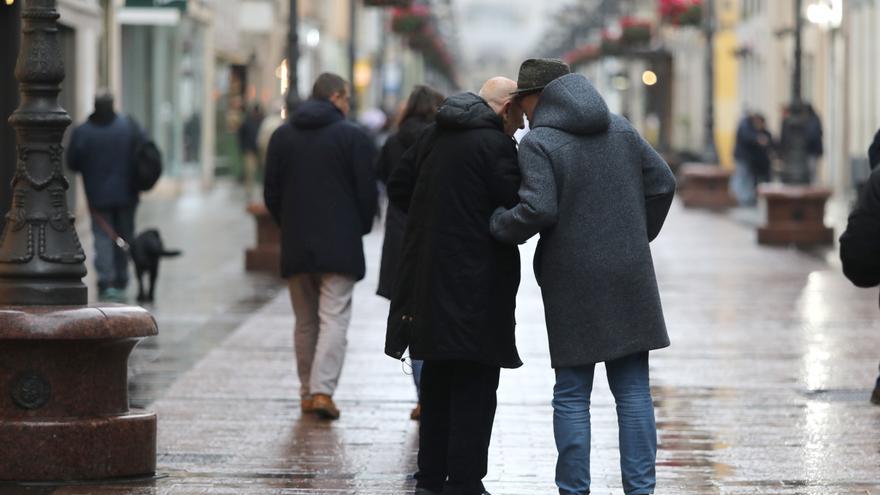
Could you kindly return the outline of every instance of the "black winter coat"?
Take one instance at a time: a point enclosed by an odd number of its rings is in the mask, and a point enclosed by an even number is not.
[[[377,294],[388,299],[392,297],[393,286],[399,267],[407,216],[402,210],[390,203],[386,214],[384,238],[378,287]],[[381,151],[377,165],[378,179],[387,185],[392,173],[400,166],[404,152],[417,142],[419,136],[428,126],[430,122],[416,118],[410,118],[402,122],[397,133],[388,138]]]
[[[840,255],[844,274],[852,283],[859,287],[871,287],[880,284],[880,167],[876,167],[872,172],[867,182],[863,187],[856,206],[849,216],[846,231],[840,236]]]
[[[267,150],[264,195],[266,206],[281,229],[281,276],[285,278],[302,273],[331,273],[347,275],[359,280],[366,275],[362,236],[370,232],[377,203],[377,192],[374,169],[375,149],[370,139],[360,128],[346,120],[341,112],[327,100],[308,100],[300,105],[289,120],[273,133]]]
[[[388,185],[389,200],[409,214],[399,275],[395,284],[386,338],[386,354],[399,359],[408,345],[412,359],[433,360],[462,360],[509,368],[522,365],[515,344],[515,303],[520,277],[519,248],[496,241],[489,232],[489,220],[496,207],[512,207],[518,200],[519,173],[515,142],[503,133],[501,120],[479,96],[469,93],[449,97],[438,111],[436,121],[405,154],[401,165],[392,175]]]

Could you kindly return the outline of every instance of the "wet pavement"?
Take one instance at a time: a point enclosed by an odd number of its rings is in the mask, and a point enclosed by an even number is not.
[[[877,290],[858,290],[844,279],[830,252],[758,247],[753,228],[731,216],[682,209],[676,204],[653,250],[672,347],[651,354],[651,368],[659,431],[658,494],[880,494],[880,408],[867,402],[880,362],[880,314]],[[251,242],[253,227],[236,207],[206,223],[200,220],[236,195],[235,189],[143,207],[170,223],[167,243],[193,253],[164,265],[158,303],[152,308],[160,324],[160,338],[136,349],[133,368],[135,398],[159,413],[159,475],[156,480],[72,486],[0,487],[0,493],[71,495],[92,494],[398,494],[412,491],[418,426],[407,418],[416,396],[405,366],[382,355],[387,302],[374,295],[381,244],[381,231],[366,237],[368,276],[356,289],[347,361],[336,398],[343,417],[332,424],[299,414],[292,348],[292,316],[286,295],[274,277],[245,275],[240,252]],[[525,367],[503,371],[486,485],[492,494],[552,494],[555,457],[550,401],[554,377],[549,362],[540,295],[530,268],[534,242],[523,247],[523,280],[518,301],[518,343]],[[621,494],[613,400],[599,366],[593,400],[593,494]]]

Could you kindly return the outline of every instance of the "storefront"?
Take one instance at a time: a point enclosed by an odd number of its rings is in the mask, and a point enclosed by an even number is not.
[[[169,179],[201,177],[207,186],[213,178],[214,170],[213,152],[214,120],[211,93],[214,62],[210,17],[194,13],[186,1],[180,0],[127,0],[126,7],[119,11],[117,18],[121,26],[122,108],[139,122],[155,141],[163,153],[166,166],[165,177]]]

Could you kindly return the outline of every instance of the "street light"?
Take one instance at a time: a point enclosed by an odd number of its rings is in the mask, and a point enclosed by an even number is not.
[[[715,22],[715,0],[708,0],[703,2],[703,27],[706,44],[706,51],[704,61],[704,74],[705,80],[704,105],[705,109],[703,161],[710,164],[718,164],[718,157],[715,136],[714,87],[714,44]]]
[[[16,132],[16,156],[11,160],[0,154],[0,166],[15,170],[12,185],[12,207],[0,238],[0,364],[0,434],[0,482],[101,479],[153,475],[156,465],[156,415],[129,410],[127,364],[130,352],[140,339],[157,333],[156,321],[144,309],[119,305],[87,305],[87,290],[81,279],[86,274],[85,258],[66,199],[69,183],[63,172],[63,135],[71,120],[57,100],[65,74],[58,31],[56,0],[30,0],[22,3],[21,45],[15,71],[22,101],[9,120]],[[3,74],[11,70],[11,65],[0,65]]]
[[[824,29],[838,28],[842,21],[842,0],[822,0],[814,1],[804,10],[802,0],[795,0],[794,57],[794,68],[792,78],[792,99],[787,116],[783,122],[783,146],[784,167],[782,177],[783,182],[794,184],[809,184],[813,179],[808,165],[807,140],[807,127],[810,119],[802,94],[802,34],[804,18]]]

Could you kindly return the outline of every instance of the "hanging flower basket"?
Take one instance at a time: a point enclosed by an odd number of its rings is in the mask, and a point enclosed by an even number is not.
[[[652,26],[650,22],[627,17],[621,20],[621,28],[620,45],[627,47],[636,47],[646,45],[650,43],[652,35]]]
[[[370,7],[408,7],[412,5],[412,0],[364,0],[364,5]]]
[[[581,46],[570,51],[563,55],[562,59],[570,65],[575,66],[591,62],[597,59],[601,56],[601,46],[598,44],[589,44]]]
[[[601,40],[600,51],[601,55],[612,56],[621,55],[624,51],[624,47],[621,42],[620,38],[608,38],[606,37]]]
[[[702,9],[702,0],[661,0],[659,4],[659,11],[662,22],[676,26],[696,26],[701,23],[703,14]]]
[[[430,13],[428,9],[421,5],[415,5],[409,8],[402,8],[394,9],[392,13],[391,28],[393,32],[403,35],[415,33],[422,31],[430,22]]]

